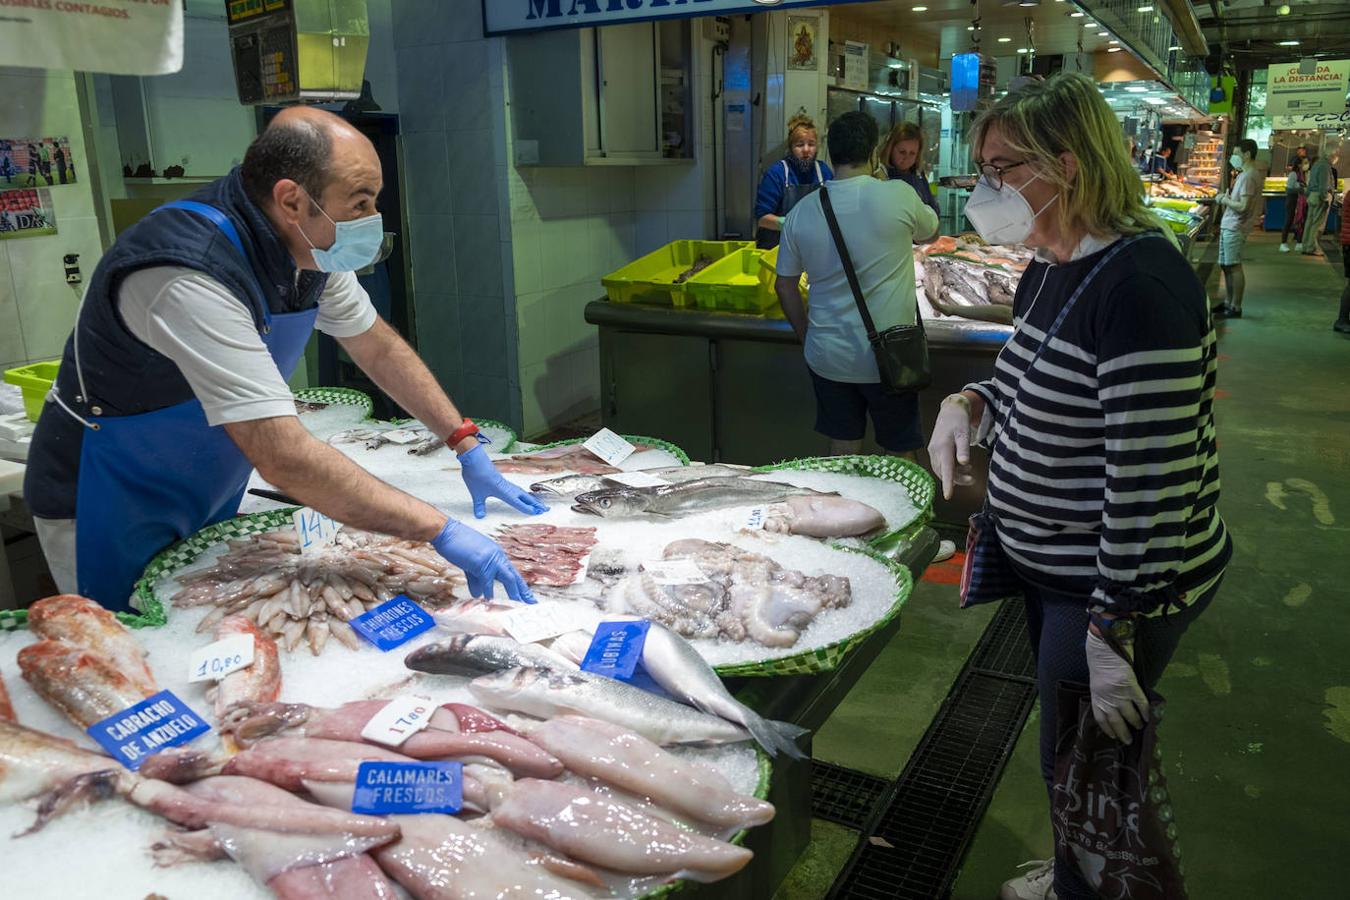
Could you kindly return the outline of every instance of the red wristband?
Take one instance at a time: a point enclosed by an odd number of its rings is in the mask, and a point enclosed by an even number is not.
[[[467,418],[463,420],[462,425],[446,438],[446,443],[452,448],[456,446],[466,438],[479,434],[480,430],[476,424]]]

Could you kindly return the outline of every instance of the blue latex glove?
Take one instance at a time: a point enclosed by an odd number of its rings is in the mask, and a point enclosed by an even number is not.
[[[503,551],[497,544],[477,531],[450,518],[431,544],[441,556],[464,571],[473,598],[494,599],[494,582],[501,581],[510,599],[530,604],[536,602],[529,588]]]
[[[533,496],[529,491],[506,480],[495,467],[481,444],[459,457],[463,477],[472,497],[475,518],[485,518],[487,498],[494,497],[503,501],[521,512],[533,515],[542,514],[548,510],[548,506]]]

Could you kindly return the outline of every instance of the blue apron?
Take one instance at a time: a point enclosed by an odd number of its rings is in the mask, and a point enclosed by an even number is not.
[[[102,417],[91,423],[82,441],[76,507],[76,562],[79,593],[114,611],[128,610],[134,584],[152,558],[171,543],[236,514],[253,467],[222,427],[209,425],[200,402],[194,399],[139,415]],[[282,376],[288,380],[303,354],[317,318],[318,306],[301,312],[274,315],[266,310],[261,336]],[[177,201],[158,208],[183,208],[203,215],[220,229],[242,255],[245,249],[233,224],[219,209],[194,201]]]

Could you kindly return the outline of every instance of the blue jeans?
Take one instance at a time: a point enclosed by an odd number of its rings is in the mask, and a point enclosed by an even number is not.
[[[1040,759],[1042,775],[1049,791],[1053,788],[1055,749],[1058,725],[1056,714],[1056,686],[1061,681],[1090,683],[1085,650],[1089,601],[1087,597],[1056,592],[1027,583],[1024,592],[1029,637],[1037,665],[1038,694],[1040,701]],[[1173,610],[1168,616],[1139,619],[1134,647],[1136,675],[1142,687],[1150,689],[1156,686],[1176,650],[1185,631],[1213,600],[1219,586],[1217,581],[1209,590],[1182,609]],[[1075,860],[1056,858],[1054,889],[1060,900],[1096,900],[1098,895],[1078,874]]]

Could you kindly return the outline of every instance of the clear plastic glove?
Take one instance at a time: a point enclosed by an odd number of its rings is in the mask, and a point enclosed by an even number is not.
[[[510,599],[530,604],[536,602],[529,588],[501,548],[496,543],[472,528],[450,519],[431,543],[441,556],[464,571],[473,598],[494,599],[494,582],[501,581]]]
[[[971,433],[969,401],[959,395],[954,395],[944,400],[940,406],[928,447],[931,467],[941,483],[944,499],[950,499],[955,485],[970,485],[974,480],[970,465],[970,453]]]
[[[472,498],[475,517],[480,519],[486,516],[486,501],[490,496],[499,499],[521,512],[533,515],[542,514],[548,510],[548,506],[532,495],[529,491],[506,480],[496,468],[480,444],[459,457],[463,478]]]
[[[1105,733],[1128,745],[1132,742],[1132,729],[1141,729],[1149,719],[1150,709],[1149,703],[1135,675],[1132,664],[1133,640],[1122,641],[1122,646],[1129,658],[1123,657],[1101,636],[1089,628],[1085,647],[1090,679],[1091,703],[1095,720]]]

